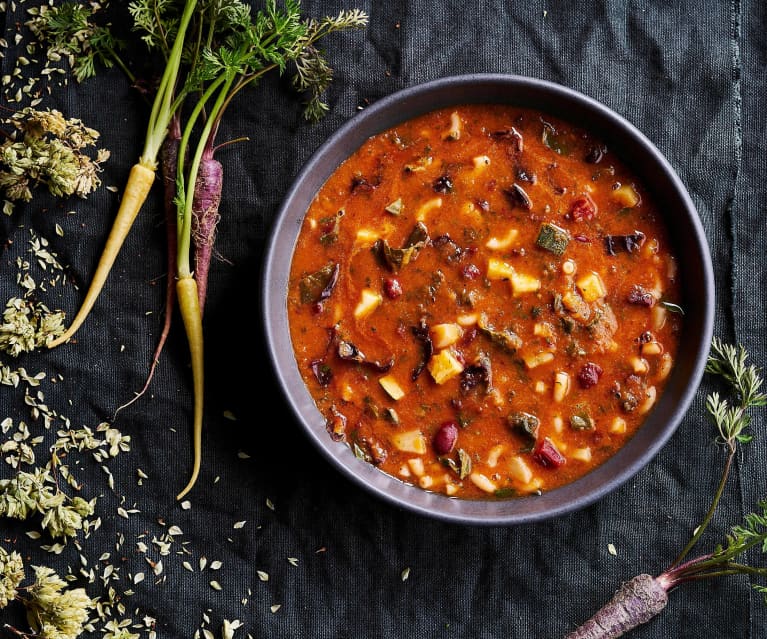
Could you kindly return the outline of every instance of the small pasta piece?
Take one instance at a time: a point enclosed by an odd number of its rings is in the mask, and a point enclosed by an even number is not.
[[[423,475],[418,479],[419,486],[423,489],[428,489],[432,487],[435,483],[433,478],[429,475]]]
[[[424,463],[422,458],[412,458],[407,460],[408,465],[413,474],[419,477],[425,474],[425,470]]]
[[[546,383],[541,380],[537,380],[534,385],[534,391],[539,394],[541,394],[545,393],[546,389]]]
[[[562,402],[569,392],[570,390],[570,377],[568,373],[564,371],[557,371],[555,374],[555,379],[553,387],[553,400],[556,402]]]
[[[564,425],[564,421],[561,416],[555,416],[552,421],[554,432],[559,433],[563,432]]]
[[[476,170],[482,169],[490,165],[491,162],[489,157],[486,155],[481,155],[473,158],[472,162]]]
[[[651,308],[652,318],[652,323],[653,327],[656,331],[662,329],[666,322],[667,316],[667,309],[661,305],[657,304]]]
[[[570,451],[569,456],[572,459],[582,461],[587,463],[591,461],[592,457],[592,452],[590,447],[584,447],[582,448],[577,448]]]
[[[647,388],[645,395],[645,399],[639,405],[637,409],[640,414],[645,414],[650,411],[654,404],[657,398],[657,390],[653,385]]]
[[[411,472],[407,464],[402,464],[399,470],[399,474],[401,477],[408,478],[411,476]]]
[[[459,140],[462,132],[462,122],[457,111],[454,111],[450,117],[450,125],[448,130],[441,136],[446,140]]]
[[[517,229],[511,227],[504,236],[500,237],[493,236],[488,239],[485,244],[486,247],[492,250],[500,250],[509,248],[515,241],[519,233]]]
[[[576,270],[576,264],[574,260],[568,259],[563,262],[561,268],[562,272],[567,275],[573,275]]]
[[[665,353],[661,356],[657,376],[659,380],[665,380],[670,373],[673,365],[673,359],[670,353]]]
[[[499,444],[490,449],[487,460],[487,465],[494,468],[497,464],[500,456],[503,452],[505,448],[502,444]]]
[[[555,356],[553,352],[546,351],[524,355],[522,357],[525,364],[528,369],[533,369],[552,361]]]
[[[457,493],[459,488],[454,483],[450,482],[446,482],[445,485],[445,492],[448,496],[452,496],[456,494]]]
[[[472,472],[469,477],[473,484],[485,492],[490,493],[494,493],[497,489],[496,484],[492,481],[485,475],[481,473],[477,472]]]
[[[642,345],[641,350],[642,355],[659,355],[664,352],[664,348],[662,344],[656,341],[651,341]]]
[[[415,217],[417,221],[424,221],[428,213],[440,208],[442,205],[442,198],[438,197],[435,197],[421,204],[417,210]]]
[[[474,313],[469,314],[465,314],[459,315],[456,319],[457,324],[465,328],[466,327],[474,326],[478,320],[478,314]]]
[[[533,479],[533,473],[532,471],[523,458],[517,455],[511,458],[508,465],[510,476],[516,481],[522,484],[527,484]]]
[[[619,416],[613,418],[610,424],[609,429],[610,432],[616,434],[625,434],[627,426],[625,419]]]
[[[643,375],[649,373],[649,364],[644,358],[633,356],[628,360],[632,368],[633,372],[639,375]]]

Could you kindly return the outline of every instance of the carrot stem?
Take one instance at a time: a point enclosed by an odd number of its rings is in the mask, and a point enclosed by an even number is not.
[[[80,327],[88,315],[105,284],[106,280],[119,252],[129,233],[134,221],[146,199],[155,179],[155,169],[139,162],[132,167],[119,209],[86,295],[80,308],[70,325],[63,334],[47,343],[48,348],[53,348],[69,340]]]
[[[177,496],[177,500],[182,499],[192,488],[196,482],[200,471],[202,451],[202,441],[204,378],[204,348],[202,322],[196,281],[190,276],[178,278],[176,285],[177,299],[189,346],[193,378],[194,409],[193,426],[193,445],[194,453],[192,474],[187,484]]]

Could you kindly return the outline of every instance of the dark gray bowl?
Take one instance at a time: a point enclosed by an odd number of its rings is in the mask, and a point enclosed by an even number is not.
[[[498,74],[480,74],[449,77],[404,89],[375,102],[343,125],[310,158],[289,190],[271,230],[263,264],[261,290],[265,337],[274,372],[290,408],[308,437],[337,470],[378,497],[416,513],[462,524],[507,525],[544,520],[587,506],[620,486],[648,464],[673,434],[690,405],[703,374],[712,335],[714,311],[714,277],[707,240],[699,216],[685,188],[667,160],[649,140],[629,122],[597,101],[563,86],[532,78]],[[635,169],[662,209],[669,212],[669,224],[683,279],[685,325],[676,364],[664,392],[643,426],[614,457],[576,482],[540,495],[510,500],[475,501],[461,500],[433,493],[406,484],[357,459],[346,444],[333,442],[296,366],[289,334],[286,301],[291,257],[304,215],[316,193],[334,170],[371,136],[413,117],[438,108],[461,103],[504,103],[543,110],[597,133]]]

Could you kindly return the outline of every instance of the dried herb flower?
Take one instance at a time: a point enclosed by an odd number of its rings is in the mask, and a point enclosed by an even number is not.
[[[45,345],[48,339],[52,339],[64,332],[64,313],[60,311],[52,312],[44,304],[20,298],[14,297],[7,301],[0,326],[0,351],[15,357],[24,352],[30,352],[36,348]]]
[[[24,577],[24,569],[22,559],[18,553],[14,551],[9,553],[0,545],[0,609],[6,607],[10,601],[16,598],[17,594],[17,589]]]
[[[30,597],[24,601],[27,608],[28,621],[39,637],[50,639],[74,639],[80,635],[89,620],[89,612],[96,604],[87,594],[83,588],[67,589],[67,584],[50,568],[42,566],[34,566],[35,574],[35,583],[27,589]]]
[[[46,185],[51,194],[58,197],[74,195],[84,198],[102,183],[97,174],[102,170],[101,165],[111,155],[104,149],[97,150],[94,159],[85,153],[86,148],[95,146],[100,134],[77,119],[66,119],[59,111],[53,110],[40,111],[28,106],[2,122],[15,129],[0,147],[0,190],[8,200],[31,201],[33,188],[41,184]]]

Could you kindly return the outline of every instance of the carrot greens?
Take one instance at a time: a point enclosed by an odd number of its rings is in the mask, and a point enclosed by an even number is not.
[[[317,43],[333,32],[365,27],[368,16],[360,10],[342,10],[336,15],[319,19],[303,17],[299,0],[285,0],[280,8],[275,0],[266,0],[258,11],[240,0],[134,0],[127,5],[134,28],[151,53],[161,53],[165,67],[151,105],[143,151],[131,170],[115,221],[79,311],[65,331],[47,343],[51,349],[69,340],[85,321],[107,281],[108,275],[154,182],[158,166],[163,177],[168,253],[168,276],[163,327],[143,389],[117,411],[136,401],[148,388],[169,333],[173,306],[177,304],[187,337],[193,376],[193,467],[189,481],[177,497],[181,498],[193,487],[201,467],[204,379],[203,317],[224,184],[224,166],[214,155],[223,147],[246,138],[219,142],[217,138],[225,114],[237,95],[271,72],[282,75],[292,71],[292,85],[304,100],[304,116],[311,122],[321,118],[329,108],[322,98],[333,78],[333,71]],[[95,74],[97,61],[106,67],[119,66],[134,85],[136,77],[117,54],[124,44],[111,36],[107,27],[96,26],[91,18],[95,10],[76,3],[66,3],[41,13],[36,32],[48,41],[50,48],[75,57],[75,77],[80,81]],[[90,45],[81,41],[86,35],[94,39]]]
[[[732,397],[723,397],[717,392],[713,392],[706,398],[706,407],[718,430],[718,440],[727,453],[721,476],[710,505],[700,524],[694,531],[688,543],[665,571],[656,577],[641,573],[620,586],[611,600],[586,622],[568,635],[565,639],[615,639],[657,616],[666,606],[669,592],[683,583],[731,575],[747,575],[752,578],[764,578],[767,582],[767,566],[750,566],[743,557],[753,550],[767,554],[767,499],[760,501],[755,511],[745,515],[743,522],[731,527],[723,542],[710,552],[701,554],[692,559],[687,558],[704,534],[713,518],[723,494],[739,445],[749,442],[752,437],[747,431],[751,421],[749,410],[767,405],[767,394],[760,391],[763,381],[758,368],[747,363],[747,351],[741,346],[732,346],[714,337],[705,372],[721,378]],[[767,605],[767,585],[752,583],[753,588],[764,595]]]

